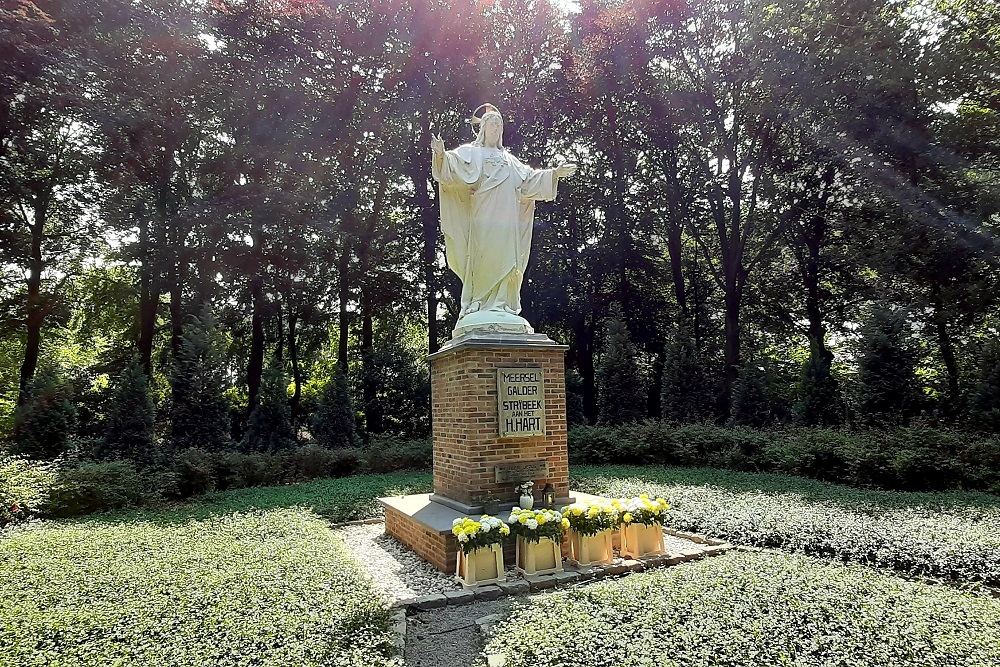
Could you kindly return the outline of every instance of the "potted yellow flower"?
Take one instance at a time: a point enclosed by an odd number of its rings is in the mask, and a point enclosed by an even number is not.
[[[609,503],[600,502],[591,504],[575,503],[563,509],[563,515],[569,526],[569,535],[570,558],[579,565],[590,565],[609,562],[613,559],[612,542],[613,535],[619,524],[619,514],[616,508]]]
[[[453,521],[452,533],[456,536],[460,547],[456,561],[456,578],[466,588],[499,582],[505,580],[503,564],[502,541],[512,531],[500,518],[484,515],[477,521],[468,517],[458,518]]]
[[[670,505],[662,498],[651,500],[647,494],[642,494],[638,497],[619,501],[620,513],[621,553],[632,558],[636,558],[647,555],[664,553],[663,526]]]
[[[516,548],[516,566],[518,570],[527,575],[543,574],[562,571],[561,543],[565,531],[569,524],[560,512],[552,509],[525,509],[514,507],[508,520],[512,534],[517,537]]]

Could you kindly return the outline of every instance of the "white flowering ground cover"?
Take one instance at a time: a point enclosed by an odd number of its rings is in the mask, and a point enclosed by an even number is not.
[[[510,615],[494,626],[479,665],[489,653],[504,655],[507,667],[750,667],[786,665],[801,667],[939,667],[943,666],[994,667],[1000,663],[1000,599],[907,579],[860,565],[847,565],[795,554],[731,552],[719,557],[538,596],[516,603]]]
[[[316,514],[304,508],[243,509],[229,513],[197,512],[197,506],[189,511],[144,512],[73,522],[44,522],[0,533],[0,666],[5,667],[63,666],[212,667],[233,665],[367,667],[396,664],[387,607],[344,544]],[[225,508],[217,496],[213,510]]]
[[[574,489],[613,496],[630,496],[642,492],[664,496],[670,503],[668,526],[723,538],[738,544],[770,547],[899,570],[912,574],[1000,585],[1000,496],[967,492],[911,493],[861,490],[788,476],[739,473],[710,469],[602,466],[573,468]]]

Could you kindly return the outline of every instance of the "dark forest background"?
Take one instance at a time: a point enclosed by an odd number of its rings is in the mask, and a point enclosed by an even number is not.
[[[523,313],[536,329],[567,345],[571,421],[613,425],[657,416],[679,424],[900,428],[915,425],[995,432],[1000,428],[1000,254],[1000,10],[986,2],[864,0],[585,0],[565,11],[544,0],[187,1],[3,0],[0,13],[0,432],[11,451],[42,459],[63,455],[144,460],[189,449],[279,452],[310,441],[335,449],[370,443],[380,437],[421,438],[430,432],[427,355],[447,340],[457,315],[459,280],[446,269],[429,166],[431,133],[441,133],[449,148],[471,139],[467,116],[480,103],[494,101],[505,115],[505,146],[534,167],[571,159],[582,167],[538,213]]]

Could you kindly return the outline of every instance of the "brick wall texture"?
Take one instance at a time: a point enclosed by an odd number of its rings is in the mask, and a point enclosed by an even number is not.
[[[563,349],[498,347],[494,348],[467,347],[431,359],[434,492],[469,505],[480,504],[491,493],[505,503],[517,500],[513,483],[495,483],[495,465],[502,463],[544,459],[548,461],[549,478],[535,480],[537,493],[546,483],[553,483],[558,498],[568,496],[568,461]],[[498,434],[497,368],[543,368],[546,435],[500,438]]]

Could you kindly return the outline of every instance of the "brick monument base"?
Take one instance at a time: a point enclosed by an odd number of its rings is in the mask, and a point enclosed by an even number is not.
[[[564,357],[567,348],[540,334],[497,334],[476,332],[454,338],[439,351],[430,355],[433,432],[433,493],[379,499],[386,513],[386,531],[442,571],[454,572],[458,542],[450,532],[454,518],[481,515],[484,502],[497,501],[501,509],[499,516],[505,519],[517,501],[516,484],[521,481],[534,481],[537,503],[543,486],[553,485],[558,507],[572,502],[569,496]],[[513,558],[513,549],[505,550],[505,560]]]

